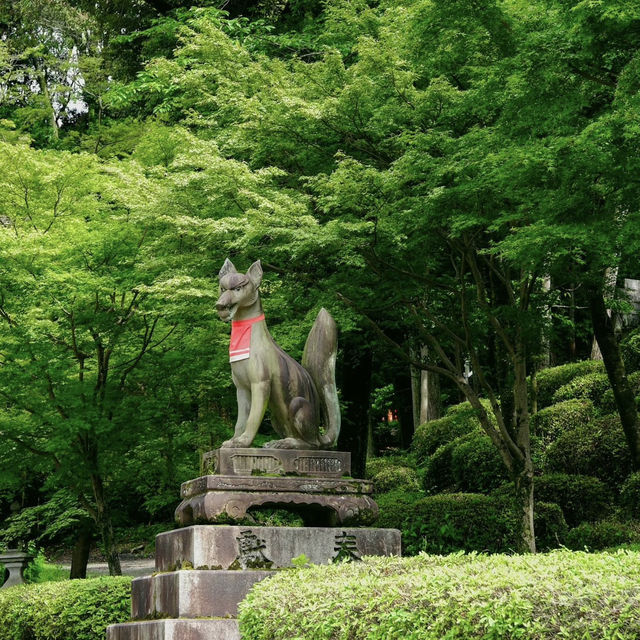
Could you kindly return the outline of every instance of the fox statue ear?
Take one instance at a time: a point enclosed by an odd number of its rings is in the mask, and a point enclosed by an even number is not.
[[[227,258],[219,272],[219,279],[230,273],[237,273],[236,269],[232,262]]]
[[[246,274],[249,278],[253,285],[257,288],[260,286],[262,280],[263,272],[260,260],[258,260],[251,265]]]

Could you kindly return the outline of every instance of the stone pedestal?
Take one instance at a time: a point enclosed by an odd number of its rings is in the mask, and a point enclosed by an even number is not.
[[[8,579],[2,585],[0,582],[0,588],[6,588],[24,583],[23,573],[29,562],[33,559],[32,555],[13,549],[0,554],[0,565],[4,565],[9,573]],[[0,575],[0,581],[4,577]]]
[[[135,579],[132,584],[132,623],[109,626],[107,640],[240,640],[236,618],[238,605],[254,584],[273,575],[276,570],[292,566],[294,559],[303,555],[314,564],[357,560],[367,555],[401,555],[400,534],[397,530],[345,527],[348,522],[371,522],[377,514],[377,506],[371,497],[371,482],[350,478],[350,454],[339,452],[239,449],[223,449],[204,455],[203,466],[206,475],[183,484],[181,491],[183,500],[176,511],[176,519],[183,528],[163,533],[156,537],[156,575]],[[268,527],[245,525],[237,520],[250,521],[250,508],[265,505],[282,507],[302,513],[305,523],[318,520],[340,526]],[[233,524],[210,524],[224,518]],[[209,523],[184,526],[196,522]]]

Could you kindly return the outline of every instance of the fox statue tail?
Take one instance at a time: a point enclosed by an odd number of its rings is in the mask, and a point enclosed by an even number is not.
[[[340,410],[335,379],[335,371],[337,351],[337,327],[333,318],[327,310],[322,308],[319,312],[305,344],[302,360],[302,365],[310,374],[319,394],[323,426],[325,430],[324,434],[320,435],[320,445],[329,448],[336,446],[341,424]]]

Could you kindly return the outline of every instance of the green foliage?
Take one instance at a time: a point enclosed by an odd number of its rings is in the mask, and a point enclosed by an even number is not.
[[[593,522],[605,516],[611,508],[613,501],[613,497],[610,489],[605,483],[595,477],[557,473],[540,476],[535,479],[535,497],[541,501],[549,503],[555,503],[561,507],[566,522],[571,528],[585,521]]]
[[[626,372],[635,372],[640,371],[640,329],[636,329],[621,339],[620,347],[625,363]]]
[[[553,395],[553,402],[557,403],[573,399],[588,399],[597,407],[601,408],[603,399],[606,392],[610,387],[609,379],[606,373],[596,372],[575,377],[568,383],[559,388]]]
[[[619,502],[626,516],[636,520],[640,520],[640,471],[630,475],[624,482],[621,489]]]
[[[451,469],[456,485],[460,491],[469,492],[488,492],[509,481],[508,473],[503,461],[495,446],[484,432],[476,431],[462,438],[453,449],[451,455]]]
[[[560,637],[632,640],[640,633],[640,609],[637,598],[637,585],[640,578],[640,554],[631,552],[592,554],[558,551],[534,556],[476,555],[431,556],[423,555],[413,558],[369,558],[363,562],[337,566],[320,566],[280,573],[269,581],[258,584],[240,606],[240,629],[246,640],[284,640],[304,637],[320,640],[342,637],[357,640],[383,640],[407,638],[415,640],[520,638],[524,640],[554,640]]]
[[[14,587],[0,592],[0,627],[3,631],[3,640],[66,640],[72,636],[75,640],[104,640],[107,625],[127,621],[130,616],[130,591],[131,579],[122,577],[67,581]]]
[[[562,434],[573,429],[578,425],[588,423],[594,416],[593,402],[585,399],[570,399],[550,406],[537,412],[531,416],[532,433],[541,439],[543,446],[547,446]]]
[[[586,360],[541,370],[536,374],[538,407],[541,409],[549,406],[555,402],[554,395],[558,390],[571,382],[574,378],[583,376],[594,373],[604,373],[604,367],[602,361]]]
[[[536,547],[537,551],[547,551],[555,549],[563,544],[568,534],[568,527],[561,507],[557,504],[550,502],[539,501],[535,504],[534,517],[534,526],[536,541]]]
[[[374,492],[377,494],[390,492],[396,490],[403,490],[411,493],[420,490],[420,482],[418,474],[413,465],[411,456],[385,456],[377,458],[370,458],[367,460],[366,473],[366,477],[374,482]]]
[[[18,545],[25,541],[52,544],[69,542],[68,535],[78,526],[79,522],[89,517],[87,512],[79,506],[76,498],[69,491],[61,490],[52,495],[49,499],[42,504],[32,507],[25,508],[6,519],[0,531],[0,542],[4,542],[9,547]]]
[[[640,543],[640,531],[637,526],[612,520],[605,520],[594,523],[583,523],[568,532],[565,543],[568,549],[595,551]]]
[[[412,450],[415,454],[419,463],[423,463],[441,447],[455,439],[479,428],[479,423],[475,410],[466,402],[459,405],[455,405],[449,408],[444,417],[420,425],[416,428],[412,443]]]
[[[468,435],[456,439],[446,444],[439,447],[427,460],[424,468],[423,481],[423,487],[427,492],[431,493],[449,489],[455,485],[455,479],[453,473],[452,463],[453,453],[457,446],[464,442]]]
[[[487,435],[478,429],[457,438],[439,447],[427,460],[424,468],[423,487],[429,492],[436,492],[455,487],[459,490],[472,492],[479,491],[490,491],[508,480],[507,470],[499,454]]]
[[[415,462],[413,456],[410,454],[395,454],[376,457],[369,457],[366,462],[365,478],[372,479],[379,473],[389,468],[398,467],[415,467]]]
[[[509,509],[500,501],[484,495],[457,493],[424,497],[419,494],[407,494],[402,491],[381,495],[376,498],[380,508],[380,514],[377,525],[381,527],[399,528],[402,532],[403,550],[405,554],[414,555],[422,550],[431,553],[447,553],[460,550],[498,552],[515,546],[514,523]]]
[[[615,490],[631,472],[631,463],[629,451],[626,445],[619,418],[615,416],[609,416],[590,422],[576,425],[573,429],[562,434],[547,448],[545,456],[545,472],[592,476],[598,478]]]
[[[372,478],[374,485],[374,491],[376,494],[399,490],[410,492],[414,492],[420,490],[420,481],[417,473],[415,469],[404,466],[392,466],[380,471]]]
[[[58,565],[47,562],[44,552],[40,551],[24,571],[24,577],[27,583],[57,582],[69,579],[69,571]]]

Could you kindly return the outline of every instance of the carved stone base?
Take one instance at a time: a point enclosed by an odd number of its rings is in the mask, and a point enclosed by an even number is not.
[[[156,539],[156,569],[162,572],[185,568],[206,570],[217,569],[272,569],[292,566],[292,559],[304,554],[313,564],[326,564],[344,559],[357,559],[364,556],[380,556],[401,555],[401,545],[400,532],[393,529],[298,527],[253,527],[198,525],[159,534]]]
[[[263,449],[251,448],[225,448],[204,453],[202,461],[202,474],[211,474],[248,476],[257,475],[291,475],[321,477],[336,477],[349,476],[351,472],[351,457],[349,452],[344,452],[313,450]]]
[[[165,619],[112,625],[107,628],[107,640],[241,640],[237,619],[208,619],[204,620],[188,619]]]
[[[300,514],[305,524],[312,526],[369,525],[377,519],[378,507],[371,497],[372,485],[369,481],[349,479],[290,477],[246,477],[210,475],[187,482],[182,485],[183,500],[176,510],[175,518],[182,527],[198,523],[235,523],[250,518],[250,509],[265,506],[286,509]]]

